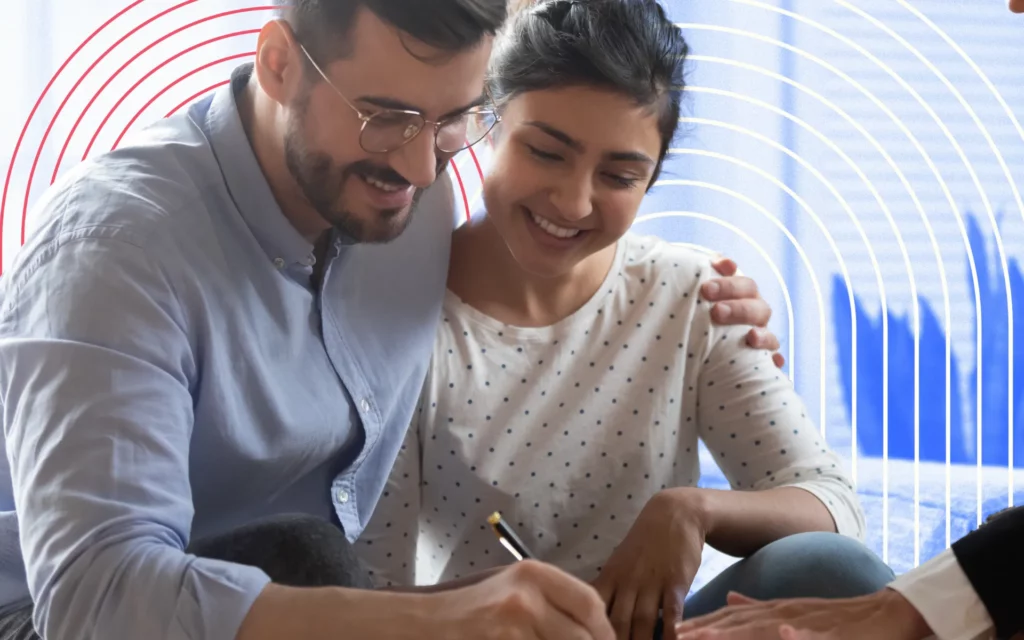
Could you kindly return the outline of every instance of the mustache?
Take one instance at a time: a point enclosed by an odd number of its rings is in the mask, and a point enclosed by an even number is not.
[[[352,175],[358,175],[375,179],[382,182],[400,187],[408,187],[411,183],[396,171],[388,166],[379,165],[367,160],[362,160],[353,163],[346,167],[343,178]],[[437,158],[437,164],[435,168],[435,175],[440,176],[447,166],[451,158],[450,154]]]
[[[385,166],[380,166],[368,161],[364,160],[353,163],[346,169],[346,173],[372,178],[381,182],[401,187],[407,187],[410,183],[400,174],[389,167]]]

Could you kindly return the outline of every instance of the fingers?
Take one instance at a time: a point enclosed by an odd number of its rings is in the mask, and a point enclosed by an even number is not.
[[[717,273],[724,277],[734,276],[738,269],[737,265],[733,260],[719,256],[716,260],[711,263]]]
[[[610,611],[614,591],[614,587],[610,580],[603,579],[603,576],[600,576],[594,581],[593,586],[596,590],[599,596],[605,605],[606,611]]]
[[[757,604],[759,601],[734,591],[730,591],[727,595],[727,605],[740,605]]]
[[[636,604],[637,596],[635,591],[617,590],[614,594],[608,616],[617,640],[630,640],[634,611]]]
[[[539,640],[561,640],[565,639],[580,640],[591,640],[592,636],[586,629],[573,619],[558,609],[547,607],[542,614],[536,624],[534,631]]]
[[[779,629],[779,636],[780,640],[826,640],[835,637],[830,634],[820,633],[807,630],[799,630],[789,625],[782,625]]]
[[[757,617],[751,615],[751,609],[763,613],[763,607],[749,607],[738,605],[723,607],[711,613],[699,617],[684,621],[676,625],[677,630],[688,631],[709,628],[717,628],[725,626],[731,627],[745,624],[752,617]]]
[[[702,628],[701,629],[685,630],[681,631],[677,629],[676,636],[676,640],[722,640],[727,636],[723,636],[718,630]]]
[[[667,589],[663,595],[662,604],[662,616],[664,629],[674,629],[675,625],[683,620],[683,609],[685,601],[685,590],[681,595],[678,591],[671,589]]]
[[[807,640],[808,634],[799,631],[789,625],[782,625],[779,629],[779,635],[781,640]]]
[[[776,351],[772,356],[773,363],[777,366],[777,368],[781,369],[785,366],[786,360],[784,356],[780,352]]]
[[[606,615],[605,605],[594,588],[551,566],[533,561],[523,561],[515,565],[511,570],[518,571],[524,580],[537,586],[548,603],[579,625],[587,633],[586,637],[595,640],[614,640],[615,635]]]
[[[798,631],[790,628],[788,636],[782,635],[783,631],[776,623],[755,623],[742,626],[723,628],[708,628],[688,629],[680,625],[676,631],[676,640],[828,640],[817,634],[810,634],[804,631]]]
[[[750,299],[759,299],[759,292],[756,282],[749,277],[739,276],[731,276],[710,280],[701,286],[701,295],[708,301],[715,302]]]
[[[763,349],[768,351],[777,352],[781,345],[780,344],[777,337],[771,332],[765,329],[760,328],[750,329],[746,337],[746,341],[748,346],[755,349]]]
[[[637,639],[653,638],[659,615],[659,609],[661,602],[660,594],[656,591],[649,590],[642,593],[637,599],[633,614],[631,629],[632,638]]]
[[[756,327],[766,327],[773,313],[767,302],[760,298],[750,299],[728,300],[714,304],[711,309],[711,318],[715,324],[728,326],[733,325],[752,325]]]

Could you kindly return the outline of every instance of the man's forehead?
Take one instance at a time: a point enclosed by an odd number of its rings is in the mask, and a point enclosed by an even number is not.
[[[328,75],[344,86],[340,87],[350,99],[357,101],[364,97],[382,98],[429,115],[439,116],[457,108],[472,104],[482,95],[492,39],[487,36],[472,48],[456,52],[438,51],[385,23],[368,11],[362,11],[349,35],[352,40],[348,56],[329,64]]]

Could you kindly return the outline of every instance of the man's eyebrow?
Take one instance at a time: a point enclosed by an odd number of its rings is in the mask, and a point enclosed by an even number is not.
[[[357,101],[385,109],[390,109],[406,111],[414,111],[419,112],[421,110],[414,106],[396,99],[386,97],[372,96],[362,96],[357,99]]]
[[[487,95],[482,94],[466,105],[462,106],[443,115],[438,119],[442,121],[458,116],[474,108],[481,106],[487,102]]]
[[[424,110],[415,106],[393,98],[378,96],[363,96],[358,98],[358,102],[366,103],[380,108],[404,111],[410,111],[422,114]],[[485,103],[487,99],[485,95],[482,94],[470,103],[442,115],[439,119],[442,121],[461,114]]]

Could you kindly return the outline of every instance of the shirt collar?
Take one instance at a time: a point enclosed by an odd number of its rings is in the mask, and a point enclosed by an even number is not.
[[[251,62],[233,70],[230,84],[218,90],[213,97],[203,127],[212,147],[230,194],[245,221],[270,260],[279,268],[292,265],[313,266],[313,245],[297,231],[281,210],[259,165],[241,122],[236,97],[248,83],[253,67]]]

